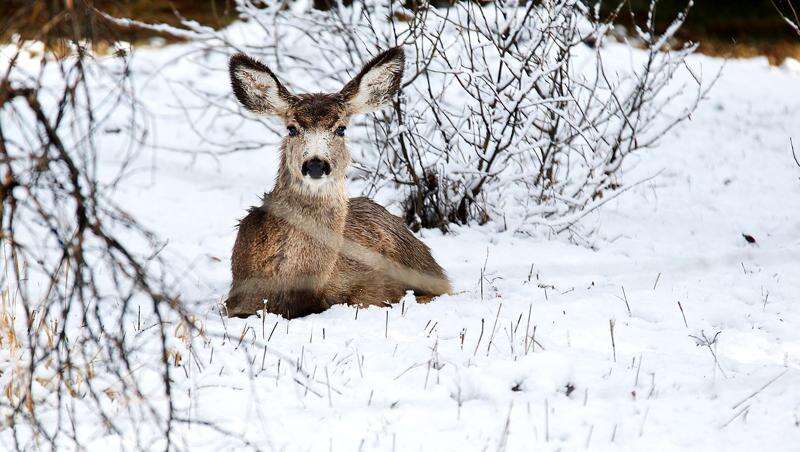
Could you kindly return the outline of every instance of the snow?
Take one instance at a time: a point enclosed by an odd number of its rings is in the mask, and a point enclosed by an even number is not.
[[[229,258],[237,219],[271,187],[277,164],[277,147],[214,157],[159,150],[147,151],[114,198],[169,243],[164,250],[185,277],[179,284],[207,331],[228,335],[203,342],[185,372],[173,372],[176,393],[192,419],[215,421],[263,448],[281,450],[643,450],[796,450],[800,437],[800,175],[790,152],[789,137],[800,143],[800,71],[769,66],[764,58],[727,61],[692,55],[690,64],[711,75],[724,65],[721,78],[692,119],[670,132],[654,150],[640,153],[626,164],[623,182],[657,176],[619,196],[585,219],[581,236],[532,235],[506,230],[502,222],[456,228],[449,234],[426,230],[419,234],[451,277],[456,293],[419,305],[410,296],[391,308],[358,309],[339,305],[323,313],[289,321],[273,316],[221,320],[217,308],[229,285]],[[200,73],[190,63],[159,73],[155,69],[188,51],[180,46],[137,51],[138,69],[155,75],[138,91],[158,119],[152,123],[151,144],[202,148],[178,112],[167,79],[184,77],[223,94],[228,88],[224,66]],[[179,434],[192,450],[236,449],[244,446],[201,427],[186,427]],[[279,137],[254,120],[235,130],[237,141],[262,134]],[[233,138],[229,122],[223,121],[211,130],[222,143]],[[700,346],[692,336],[714,338],[714,346]],[[103,164],[116,165],[120,156],[110,150]],[[756,243],[747,243],[742,234],[754,236]],[[102,435],[93,446],[105,449]]]

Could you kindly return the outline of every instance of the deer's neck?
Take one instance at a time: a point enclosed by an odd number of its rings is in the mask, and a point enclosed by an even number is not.
[[[322,187],[316,188],[299,184],[291,178],[286,169],[280,169],[272,195],[274,200],[286,205],[294,207],[303,215],[316,216],[331,216],[342,212],[346,215],[348,204],[348,199],[344,182],[337,180],[327,181]]]
[[[299,278],[310,278],[314,282],[315,290],[323,290],[329,279],[342,245],[344,228],[348,211],[348,201],[343,182],[338,186],[329,187],[323,192],[310,192],[303,187],[287,184],[288,179],[281,179],[280,174],[266,206],[272,215],[283,220],[286,226],[281,237],[285,242],[283,249],[287,250],[287,259],[283,264],[287,273]]]
[[[320,190],[304,186],[292,180],[286,170],[282,168],[279,172],[275,187],[270,196],[270,201],[276,211],[274,213],[288,222],[293,228],[320,243],[320,249],[329,249],[338,250],[340,238],[344,228],[348,207],[348,199],[343,181],[329,181]]]

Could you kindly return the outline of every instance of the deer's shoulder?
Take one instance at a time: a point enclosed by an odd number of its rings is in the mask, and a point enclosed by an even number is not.
[[[270,209],[271,202],[269,193],[266,193],[262,196],[260,204],[250,207],[245,217],[239,220],[238,226],[239,234],[256,234],[260,235],[267,234],[273,230],[276,232],[281,229],[281,219],[271,214]]]

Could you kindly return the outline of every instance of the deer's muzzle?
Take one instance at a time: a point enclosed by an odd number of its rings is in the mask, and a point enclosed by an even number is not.
[[[305,176],[307,175],[314,179],[319,179],[330,174],[331,172],[331,167],[329,162],[315,157],[305,161],[302,165],[301,170],[302,175]]]

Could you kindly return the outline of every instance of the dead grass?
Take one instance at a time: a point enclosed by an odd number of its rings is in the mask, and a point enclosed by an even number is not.
[[[94,7],[118,17],[126,17],[147,23],[163,23],[180,27],[180,16],[219,29],[229,24],[237,17],[233,0],[173,0],[169,2],[154,0],[138,0],[123,2],[111,0],[94,1]],[[765,56],[771,65],[781,65],[786,58],[800,59],[800,40],[773,31],[773,37],[765,36],[763,20],[753,19],[751,26],[755,27],[759,37],[749,41],[735,41],[722,35],[731,35],[727,27],[720,33],[698,31],[703,27],[688,31],[689,36],[683,36],[701,44],[697,52],[709,56],[727,58],[750,58]],[[0,43],[9,42],[14,34],[24,39],[41,39],[41,33],[57,38],[65,34],[69,35],[74,30],[62,30],[63,15],[70,13],[57,1],[55,6],[42,2],[35,2],[32,6],[21,0],[10,0],[3,6],[5,19],[0,21]],[[112,24],[94,21],[86,24],[84,35],[93,43],[95,53],[106,54],[111,50],[109,43],[122,39],[138,46],[148,45],[153,37],[163,38],[167,42],[178,42],[178,38],[153,31],[131,27],[125,28]],[[49,50],[58,55],[68,52],[59,39],[53,39],[47,46]],[[406,13],[398,11],[393,19],[403,22],[413,19]],[[737,23],[738,27],[747,29],[747,23]],[[76,8],[80,6],[81,1],[75,1]]]
[[[709,56],[727,58],[752,58],[762,56],[766,57],[771,65],[780,65],[788,58],[800,60],[800,40],[762,41],[764,42],[734,43],[709,37],[698,41],[700,44],[698,50],[699,53]]]
[[[88,2],[84,0],[74,0],[66,2],[56,2],[16,0],[4,0],[0,17],[0,43],[12,42],[15,35],[24,40],[41,40],[57,54],[62,41],[73,38],[76,32],[85,40],[91,42],[96,52],[105,53],[110,43],[125,41],[145,46],[153,37],[160,37],[169,42],[180,41],[174,36],[134,27],[122,27],[101,18],[86,9],[92,7],[116,17],[132,18],[147,23],[161,23],[179,27],[183,18],[219,29],[231,23],[237,17],[233,0],[172,0],[168,2],[157,0],[96,0],[87,7]],[[77,31],[70,25],[75,23],[69,16],[86,16],[87,20],[78,20],[81,25]]]

